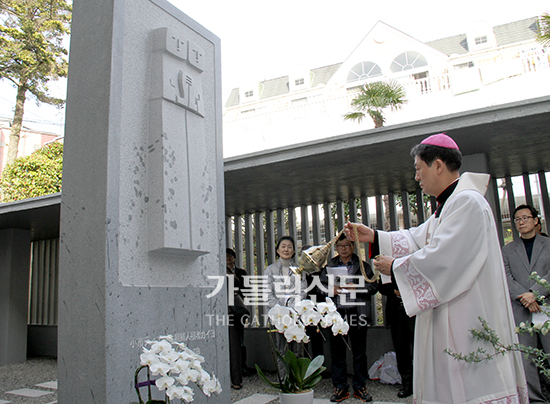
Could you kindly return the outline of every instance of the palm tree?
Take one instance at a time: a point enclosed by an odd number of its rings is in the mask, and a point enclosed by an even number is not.
[[[550,45],[550,14],[546,13],[541,16],[539,20],[539,30],[537,40],[544,46]]]
[[[356,120],[359,122],[368,114],[373,120],[376,128],[382,127],[385,122],[385,118],[383,113],[383,109],[389,107],[393,110],[401,109],[407,101],[405,98],[405,91],[402,85],[393,80],[388,82],[384,82],[380,81],[368,83],[361,87],[356,97],[351,102],[351,106],[357,112],[351,112],[344,115],[344,120]]]

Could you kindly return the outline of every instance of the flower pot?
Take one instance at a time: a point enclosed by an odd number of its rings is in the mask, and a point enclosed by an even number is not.
[[[280,392],[279,395],[281,404],[313,404],[313,397],[314,391],[309,389],[309,391],[298,393],[284,393]]]

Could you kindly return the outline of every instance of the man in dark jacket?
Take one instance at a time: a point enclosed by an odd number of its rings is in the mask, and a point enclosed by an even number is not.
[[[342,234],[336,243],[337,256],[329,260],[327,266],[320,272],[320,281],[328,290],[328,294],[335,302],[338,310],[344,319],[349,323],[350,327],[347,337],[352,349],[354,374],[352,383],[354,391],[354,397],[364,401],[372,401],[372,396],[367,392],[366,385],[368,373],[366,348],[367,342],[367,326],[372,322],[371,315],[371,296],[377,293],[377,284],[362,281],[361,265],[359,257],[354,253],[355,246]],[[333,384],[336,391],[329,401],[334,402],[340,402],[350,397],[347,376],[346,354],[348,349],[345,340],[346,336],[339,335],[335,336],[331,334],[331,358],[332,364],[331,368]],[[334,267],[339,267],[341,272],[347,271],[348,278],[343,275],[331,279],[330,271]],[[373,278],[373,272],[367,263],[363,261],[363,266],[368,277]]]

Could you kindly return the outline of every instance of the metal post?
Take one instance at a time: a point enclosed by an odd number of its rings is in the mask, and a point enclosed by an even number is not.
[[[411,214],[409,200],[409,194],[406,190],[401,192],[402,200],[402,207],[403,215],[404,229],[408,229],[412,226],[411,221]]]
[[[516,240],[520,237],[513,221],[514,220],[513,213],[515,209],[515,197],[513,191],[513,185],[511,177],[509,175],[505,177],[506,185],[506,190],[508,198],[508,203],[510,219],[511,228],[513,233],[513,239]]]
[[[390,219],[390,229],[393,231],[398,230],[398,222],[397,218],[396,201],[395,194],[392,192],[388,194],[389,213]]]
[[[308,206],[303,205],[305,206],[301,206],[300,213],[301,211],[301,245],[311,245],[310,228],[309,221],[309,217]]]
[[[274,211],[266,211],[266,238],[267,260],[268,264],[274,263],[276,261],[275,246],[276,242],[275,240],[274,217]]]
[[[321,224],[319,212],[319,205],[317,204],[313,204],[311,205],[312,213],[312,217],[313,239],[313,244],[316,245],[320,245],[321,243]]]
[[[257,274],[263,276],[265,268],[265,255],[264,232],[264,225],[263,220],[264,216],[263,212],[255,212],[255,219],[254,223],[255,231],[256,256]]]
[[[425,222],[426,218],[425,219],[424,202],[424,196],[422,191],[421,188],[417,188],[416,190],[417,206],[417,211],[418,225],[419,225]]]
[[[234,218],[234,247],[236,254],[236,266],[240,268],[244,268],[244,261],[242,231],[242,216],[237,214]]]

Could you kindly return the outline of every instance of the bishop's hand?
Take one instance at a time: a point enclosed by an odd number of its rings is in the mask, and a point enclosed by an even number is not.
[[[391,276],[392,265],[394,260],[394,258],[389,256],[377,255],[379,256],[376,256],[373,262],[375,269],[379,271],[380,273],[384,275]]]
[[[353,242],[357,241],[365,243],[372,243],[374,240],[374,230],[362,224],[358,223],[353,223],[349,222],[344,226],[346,237],[347,239]],[[357,234],[358,241],[355,239]]]

